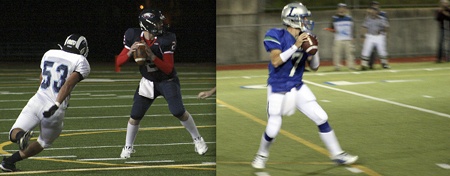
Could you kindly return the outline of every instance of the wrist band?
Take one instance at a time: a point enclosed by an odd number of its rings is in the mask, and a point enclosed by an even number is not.
[[[60,105],[60,103],[59,102],[55,102],[55,104],[58,108]]]
[[[293,45],[288,49],[280,54],[280,57],[284,64],[284,62],[286,62],[297,50],[298,48],[295,44]]]

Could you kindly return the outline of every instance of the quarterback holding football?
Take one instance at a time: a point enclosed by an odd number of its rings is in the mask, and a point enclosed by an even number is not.
[[[269,147],[273,144],[274,140],[281,128],[282,120],[282,116],[289,116],[294,114],[295,110],[299,110],[316,124],[319,130],[319,135],[322,140],[329,151],[333,161],[340,164],[352,164],[359,158],[343,151],[340,146],[333,130],[329,124],[327,114],[317,102],[315,96],[308,87],[302,80],[306,62],[313,71],[319,69],[319,53],[317,47],[318,43],[315,37],[310,33],[313,29],[314,23],[309,19],[311,12],[301,3],[289,3],[283,9],[281,15],[281,19],[286,28],[274,28],[269,30],[266,34],[264,40],[265,49],[269,53],[270,61],[268,65],[269,70],[269,74],[267,90],[267,104],[268,122],[266,128],[261,137],[260,146],[252,163],[253,168],[264,169],[269,156]]]
[[[133,146],[139,127],[140,122],[149,108],[158,96],[163,96],[168,103],[168,107],[173,116],[177,117],[190,134],[195,144],[195,151],[202,156],[209,149],[199,133],[193,118],[185,108],[182,99],[180,83],[177,73],[174,67],[174,54],[176,47],[176,35],[165,30],[164,22],[165,17],[159,10],[153,9],[144,9],[139,16],[139,22],[140,28],[129,28],[125,33],[123,42],[124,47],[116,60],[116,71],[120,73],[120,66],[127,62],[129,58],[133,57],[138,64],[142,78],[135,92],[130,117],[128,121],[125,145],[120,156],[122,158],[129,158],[135,151]],[[140,48],[144,45],[144,49]]]

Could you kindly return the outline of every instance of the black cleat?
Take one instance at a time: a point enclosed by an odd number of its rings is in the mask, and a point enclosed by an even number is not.
[[[6,157],[4,157],[0,165],[1,170],[5,172],[15,172],[20,170],[16,169],[15,163],[11,163],[6,161],[6,159],[5,161]]]
[[[383,69],[390,69],[390,66],[387,64],[382,64]]]
[[[33,131],[26,131],[24,135],[19,139],[18,140],[17,142],[19,146],[20,150],[25,150],[28,146],[29,141],[30,139],[33,135]]]

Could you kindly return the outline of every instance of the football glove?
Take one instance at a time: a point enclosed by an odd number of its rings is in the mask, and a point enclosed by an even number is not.
[[[53,106],[49,108],[49,110],[43,112],[43,114],[44,118],[48,118],[54,114],[58,109],[59,108],[58,104],[54,104]]]

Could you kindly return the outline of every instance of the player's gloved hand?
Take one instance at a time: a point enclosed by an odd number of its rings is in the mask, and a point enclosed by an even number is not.
[[[43,112],[44,119],[45,118],[49,118],[51,116],[58,110],[60,103],[56,102],[54,106],[53,104],[52,108],[51,106],[49,110]]]

